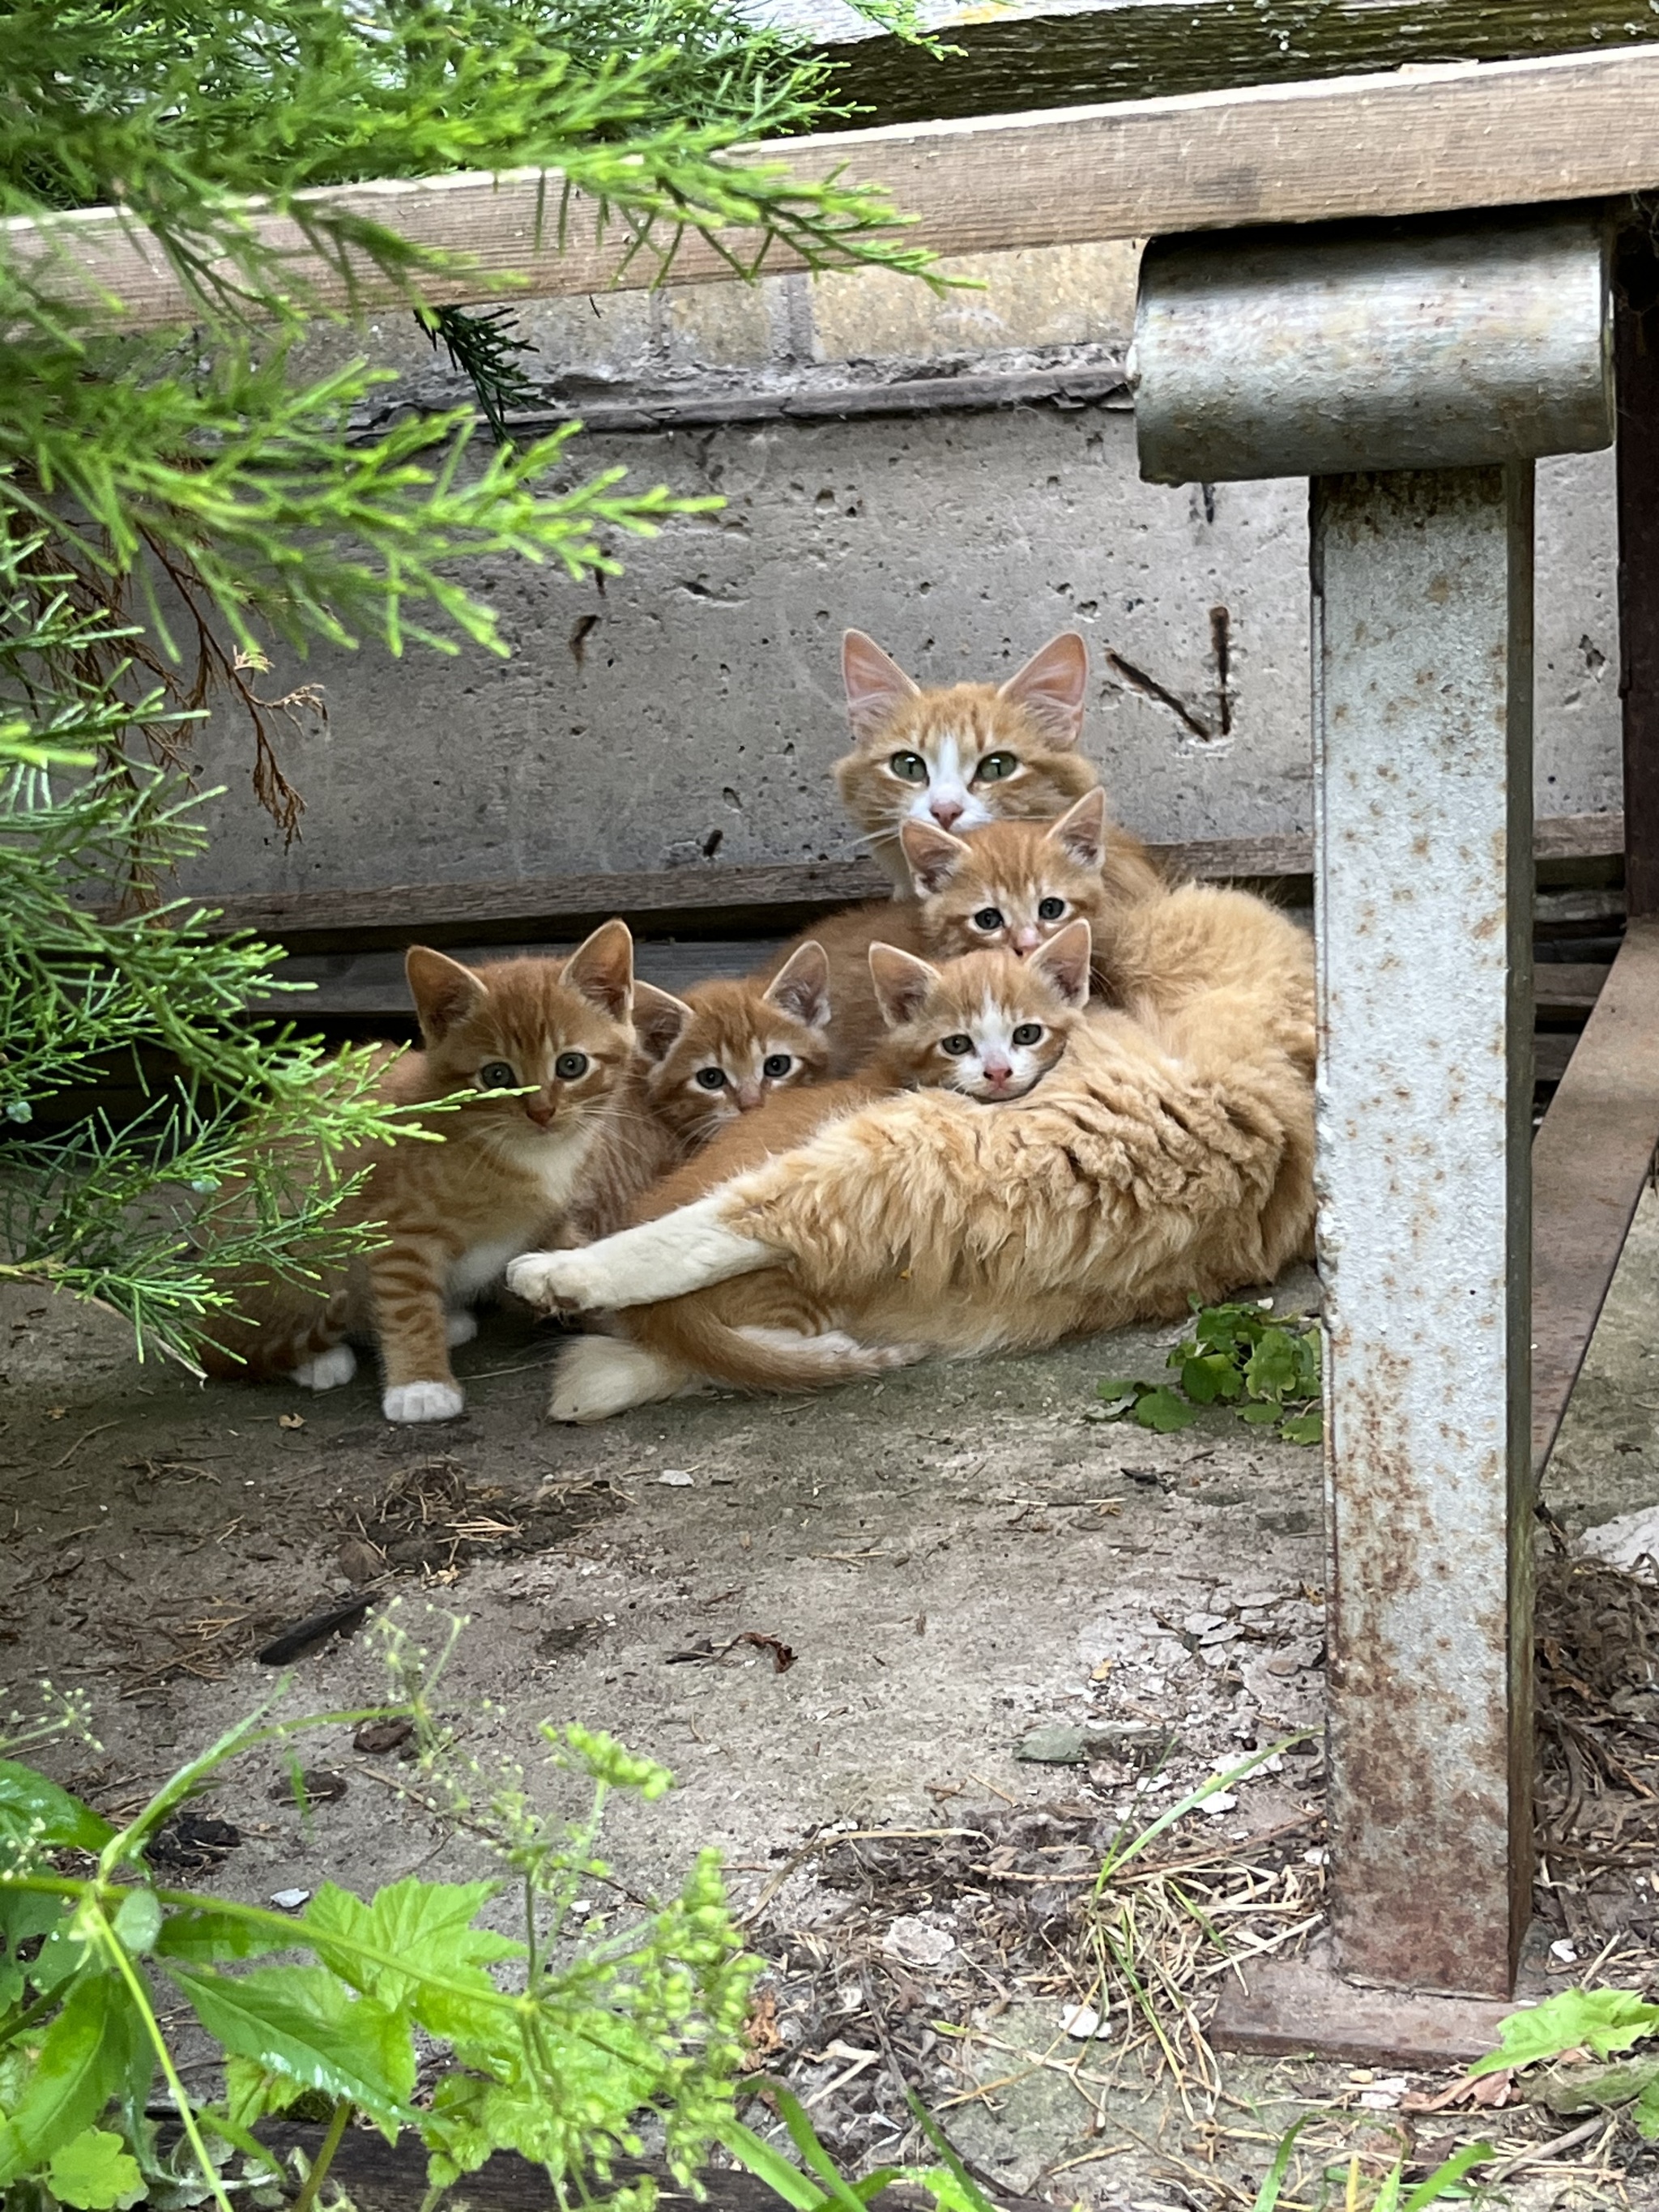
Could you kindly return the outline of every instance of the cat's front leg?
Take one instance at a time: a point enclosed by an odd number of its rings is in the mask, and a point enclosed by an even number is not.
[[[775,1265],[787,1253],[731,1231],[721,1218],[724,1193],[718,1191],[689,1206],[574,1251],[529,1253],[512,1261],[507,1270],[507,1286],[517,1295],[545,1310],[601,1310],[623,1309],[682,1295],[741,1274]]]
[[[451,1419],[462,1412],[465,1398],[452,1371],[449,1358],[449,1317],[443,1296],[451,1255],[432,1240],[399,1239],[368,1256],[368,1270],[374,1322],[383,1366],[382,1411],[386,1419],[404,1424]]]

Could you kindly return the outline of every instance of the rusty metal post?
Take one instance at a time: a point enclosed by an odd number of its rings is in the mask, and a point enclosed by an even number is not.
[[[1335,1966],[1385,1985],[1484,1996],[1509,1994],[1530,1891],[1530,1189],[1532,822],[1532,467],[1321,477],[1312,486],[1314,712],[1322,1054],[1318,1106],[1321,1268],[1326,1291],[1330,1825]]]
[[[1142,475],[1170,483],[1305,472],[1311,477],[1316,895],[1322,1020],[1318,1114],[1322,1271],[1325,1280],[1333,1951],[1313,2017],[1306,1969],[1273,1996],[1266,1974],[1233,2043],[1395,2051],[1467,2031],[1411,2025],[1354,1985],[1480,1999],[1509,1996],[1529,1903],[1531,1520],[1529,1364],[1532,817],[1532,459],[1607,444],[1613,433],[1606,239],[1600,220],[1576,212],[1481,224],[1386,225],[1157,241],[1144,264],[1134,357]]]

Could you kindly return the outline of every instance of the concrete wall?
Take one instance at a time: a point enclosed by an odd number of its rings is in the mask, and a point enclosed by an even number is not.
[[[636,482],[723,495],[723,513],[618,545],[627,572],[599,590],[516,562],[481,564],[471,580],[496,606],[513,657],[325,653],[279,664],[266,688],[303,678],[325,685],[330,727],[289,743],[283,757],[307,803],[302,841],[288,849],[250,798],[246,734],[222,716],[200,746],[204,779],[232,786],[191,887],[231,890],[378,884],[801,859],[852,852],[826,774],[845,744],[836,676],[840,631],[866,628],[924,681],[1008,673],[1054,630],[1075,625],[1091,641],[1095,680],[1086,738],[1125,820],[1154,840],[1303,829],[1309,825],[1305,487],[1299,482],[1167,490],[1137,480],[1131,415],[1122,397],[1087,404],[586,434],[576,448],[584,470],[624,464]],[[898,377],[1107,370],[1121,359],[1133,312],[1135,251],[1114,246],[1008,254],[957,265],[987,288],[936,298],[915,283],[875,274],[527,304],[520,313],[550,399],[568,404],[711,402],[741,408],[793,392],[869,393]],[[1619,805],[1612,457],[1603,454],[1540,469],[1538,616],[1539,811],[1556,815]],[[364,344],[400,371],[386,406],[454,399],[457,382],[402,318],[315,351]],[[1215,646],[1224,609],[1228,668],[1224,713]]]

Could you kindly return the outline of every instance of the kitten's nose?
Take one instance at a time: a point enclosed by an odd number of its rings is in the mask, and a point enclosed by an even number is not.
[[[757,1082],[750,1080],[738,1085],[736,1096],[740,1111],[752,1110],[761,1105],[763,1096],[762,1086]]]
[[[1020,927],[1015,932],[1012,940],[1012,948],[1019,957],[1024,957],[1036,948],[1042,941],[1041,933],[1036,926],[1029,924]]]
[[[539,1127],[545,1128],[550,1125],[555,1117],[555,1109],[552,1101],[544,1094],[538,1094],[526,1099],[525,1110],[529,1118]]]
[[[1012,1066],[1007,1061],[987,1060],[983,1064],[983,1072],[988,1085],[994,1089],[1005,1088],[1012,1075]]]
[[[940,796],[930,801],[930,811],[939,826],[947,831],[951,830],[964,811],[964,802],[953,798]]]

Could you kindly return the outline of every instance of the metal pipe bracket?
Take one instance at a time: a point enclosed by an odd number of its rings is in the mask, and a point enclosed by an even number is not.
[[[1608,223],[1598,208],[1548,213],[1206,233],[1153,240],[1143,258],[1129,378],[1135,394],[1140,476],[1169,484],[1490,465],[1607,447],[1614,433]]]

